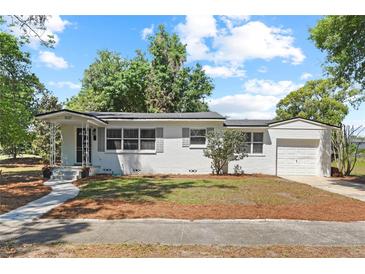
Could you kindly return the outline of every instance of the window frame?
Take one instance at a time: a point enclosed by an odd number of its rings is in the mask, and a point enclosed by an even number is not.
[[[105,152],[130,153],[155,153],[156,151],[156,128],[154,127],[109,127],[111,128],[106,128],[105,133]],[[124,149],[124,140],[137,140],[138,142],[138,149],[128,150],[129,149]],[[155,132],[155,138],[141,138],[141,130],[145,130],[143,129],[153,129]],[[108,149],[107,145],[108,141],[109,140],[121,140],[121,148],[119,149]],[[154,140],[155,144],[154,145],[154,149],[141,149],[141,140]],[[125,129],[138,130],[138,138],[124,138],[124,130],[127,130]],[[108,130],[120,130],[121,132],[121,138],[108,138]]]
[[[250,150],[250,152],[246,154],[250,156],[264,155],[264,132],[260,131],[248,131],[243,133],[248,134],[250,134],[250,141],[246,144],[249,144]],[[254,153],[253,147],[254,149],[254,144],[261,144],[262,148],[262,152],[258,153]],[[254,141],[254,134],[257,133],[262,134],[262,141]]]
[[[189,143],[191,148],[205,148],[207,145],[207,128],[199,127],[192,127],[194,128],[189,128]],[[205,140],[204,144],[192,144],[191,139],[191,138],[195,138],[194,137],[202,138],[202,136]],[[203,130],[205,131],[205,135],[204,136],[200,135],[196,136],[192,136],[191,133],[192,130]]]
[[[122,150],[123,146],[123,130],[120,128],[107,128],[105,131],[105,150],[108,151],[117,151]],[[121,144],[121,148],[119,149],[108,149],[108,140],[120,140]],[[119,138],[109,138],[108,135],[108,130],[119,130],[121,134],[121,137]]]

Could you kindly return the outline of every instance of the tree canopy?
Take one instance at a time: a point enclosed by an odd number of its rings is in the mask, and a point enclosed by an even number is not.
[[[344,80],[355,86],[360,86],[362,90],[361,94],[352,98],[351,104],[356,107],[365,100],[365,20],[365,16],[325,16],[323,19],[319,20],[314,28],[310,29],[310,39],[313,40],[316,46],[327,54],[325,66],[327,72],[336,80],[340,82]]]
[[[150,60],[138,49],[135,57],[131,59],[122,58],[118,53],[104,50],[99,52],[95,61],[85,70],[80,93],[70,99],[66,104],[68,108],[81,111],[116,111],[139,112],[167,112],[206,111],[208,107],[204,99],[212,93],[213,87],[212,81],[205,73],[200,64],[193,67],[184,66],[186,59],[186,45],[182,44],[177,34],[169,34],[161,24],[158,32],[153,36],[148,37],[150,42],[148,52],[151,57]]]
[[[30,71],[31,65],[29,54],[21,51],[20,44],[18,40],[13,36],[4,32],[0,32],[0,120],[0,144],[2,148],[6,153],[11,154],[15,157],[19,151],[27,143],[29,143],[30,136],[28,130],[33,118],[36,100],[36,95],[40,92],[44,90],[44,86],[40,83],[38,78]]]
[[[349,84],[344,83],[340,86],[330,79],[324,79],[320,80],[315,80],[309,81],[302,87],[297,90],[290,93],[278,102],[276,111],[277,119],[287,119],[295,117],[301,117],[335,125],[339,125],[348,113],[348,107],[346,103],[349,97],[351,97],[358,92],[358,91],[351,88]]]

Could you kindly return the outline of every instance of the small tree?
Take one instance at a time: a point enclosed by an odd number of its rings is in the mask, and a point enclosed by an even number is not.
[[[242,159],[248,155],[244,153],[245,145],[245,135],[242,131],[236,130],[227,129],[223,130],[215,130],[207,133],[207,138],[208,142],[207,147],[204,151],[204,155],[213,160],[211,165],[213,173],[218,175],[223,173],[224,166],[225,168],[229,162]]]
[[[354,127],[342,125],[340,130],[333,132],[332,137],[333,150],[334,159],[336,163],[340,173],[346,176],[349,176],[354,168],[357,161],[358,152],[359,148],[359,143],[355,145],[354,141],[363,130],[364,128],[360,126],[356,128]]]

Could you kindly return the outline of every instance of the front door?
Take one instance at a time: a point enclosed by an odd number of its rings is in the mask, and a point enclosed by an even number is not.
[[[81,128],[77,128],[76,139],[76,160],[77,164],[81,164],[82,162],[82,130]],[[92,146],[91,129],[89,129],[89,161],[91,165],[91,161],[92,157],[91,156]],[[84,136],[84,146],[86,146],[86,136]],[[85,133],[87,132],[85,131],[84,131]]]

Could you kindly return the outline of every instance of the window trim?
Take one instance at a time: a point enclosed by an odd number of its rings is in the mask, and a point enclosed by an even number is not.
[[[248,142],[248,143],[250,147],[250,153],[247,153],[248,156],[257,156],[264,155],[264,132],[260,131],[246,131],[248,132],[243,132],[247,134],[247,133],[251,134],[250,142]],[[262,144],[262,152],[260,153],[254,153],[253,150],[254,144]],[[254,133],[261,133],[262,135],[262,141],[254,141]]]
[[[189,129],[189,143],[190,143],[189,147],[192,148],[206,148],[207,144],[207,136],[206,138],[207,132],[207,128],[201,127],[192,127],[190,128]],[[191,142],[191,138],[194,137],[192,138],[197,137],[204,137],[205,139],[205,143],[203,144],[192,144]],[[191,131],[193,130],[204,130],[205,132],[205,136],[191,136]]]
[[[110,127],[105,129],[105,152],[108,153],[156,153],[156,139],[157,141],[156,134],[156,128],[154,127]],[[138,149],[136,150],[128,150],[124,149],[124,139],[131,140],[137,140],[138,142]],[[141,149],[141,140],[154,140],[155,142],[155,149],[151,150],[149,149]],[[138,131],[138,138],[124,138],[124,130],[126,129],[137,129]],[[107,146],[107,141],[109,140],[121,140],[121,149],[108,149]],[[151,129],[155,130],[155,138],[141,138],[141,130],[143,129]],[[121,130],[121,139],[119,138],[108,138],[107,135],[108,130],[112,130],[110,129],[116,129]]]

